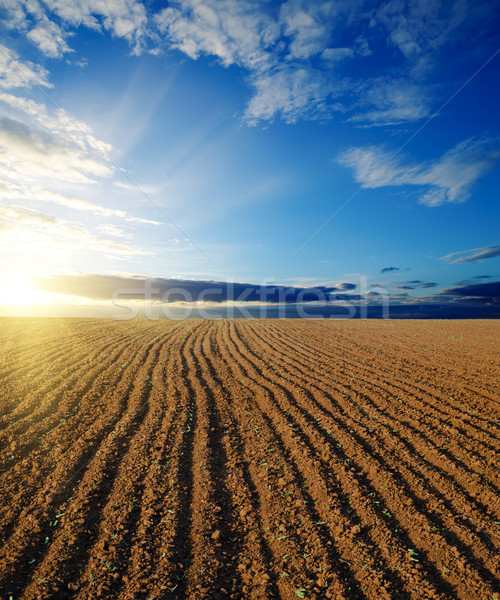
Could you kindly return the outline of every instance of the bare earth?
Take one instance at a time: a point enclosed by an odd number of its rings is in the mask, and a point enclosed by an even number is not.
[[[253,598],[258,599],[487,600],[499,597],[500,477],[498,466],[500,395],[500,321],[120,321],[73,319],[0,319],[0,599],[193,599]]]

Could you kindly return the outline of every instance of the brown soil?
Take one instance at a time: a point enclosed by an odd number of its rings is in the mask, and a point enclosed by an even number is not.
[[[2,319],[0,362],[0,599],[201,599],[244,598],[265,599],[500,600],[499,361],[500,321],[113,321],[76,319]]]

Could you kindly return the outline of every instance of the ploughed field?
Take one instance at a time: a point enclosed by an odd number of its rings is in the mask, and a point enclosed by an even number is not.
[[[500,475],[498,467],[500,322],[474,321],[120,321],[73,319],[0,319],[0,357],[0,598],[123,599],[324,599],[490,600],[499,597]]]

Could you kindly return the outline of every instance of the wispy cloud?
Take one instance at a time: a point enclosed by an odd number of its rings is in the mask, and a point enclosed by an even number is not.
[[[2,195],[16,200],[23,197],[38,195],[40,200],[55,202],[66,205],[70,203],[79,210],[90,210],[89,204],[82,200],[72,199],[48,190],[47,186],[53,187],[59,185],[94,184],[102,178],[108,179],[117,171],[109,156],[112,151],[111,145],[97,138],[86,124],[70,116],[62,110],[56,109],[49,110],[46,106],[32,100],[5,92],[0,94],[0,103],[4,108],[5,115],[0,117],[0,177],[3,181]]]
[[[66,41],[64,30],[52,20],[48,19],[44,14],[40,18],[34,26],[30,28],[26,35],[29,40],[38,47],[40,51],[48,57],[59,58],[65,54],[72,51]]]
[[[262,10],[262,4],[243,0],[208,0],[203,3],[192,0],[174,0],[169,6],[155,15],[155,20],[161,33],[166,36],[170,46],[183,52],[194,60],[203,54],[217,56],[225,66],[237,64],[253,70],[264,70],[272,64],[271,49],[278,39],[280,33],[276,22]]]
[[[87,183],[93,183],[96,177],[109,177],[113,169],[111,164],[98,155],[89,153],[58,132],[29,125],[18,120],[0,116],[0,174],[7,178],[15,176],[24,179],[36,180],[42,178],[53,180]]]
[[[107,224],[103,224],[96,227],[103,235],[108,235],[119,238],[129,239],[132,237],[131,234],[113,225]]]
[[[473,184],[492,169],[500,157],[500,140],[489,138],[478,139],[470,138],[460,143],[437,160],[420,163],[392,159],[390,153],[379,147],[352,148],[342,153],[338,160],[340,164],[354,170],[356,180],[365,188],[375,188],[391,186],[419,186],[427,189],[418,202],[427,206],[434,207],[446,203],[462,203],[471,195]]]
[[[130,222],[140,223],[154,225],[161,225],[161,222],[142,218],[131,215],[125,211],[118,209],[107,208],[77,197],[65,195],[36,185],[22,185],[0,180],[0,199],[12,201],[24,201],[28,200],[38,202],[47,202],[62,206],[79,211],[87,211],[99,216],[114,217]]]
[[[35,64],[29,61],[20,60],[16,53],[3,45],[0,45],[0,88],[6,89],[21,88],[27,88],[35,86],[39,86],[52,87],[52,85],[48,80],[49,73],[44,67]]]
[[[130,236],[114,224],[101,224],[104,228],[95,233],[81,223],[65,220],[26,206],[25,203],[36,208],[42,203],[53,205],[111,220],[160,226],[159,221],[134,216],[124,210],[100,205],[65,191],[75,189],[91,196],[90,190],[103,180],[109,180],[119,172],[110,156],[112,146],[96,137],[86,123],[72,117],[61,109],[49,107],[33,100],[4,91],[0,93],[0,103],[4,115],[0,117],[0,199],[10,204],[0,206],[0,228],[4,237],[3,244],[9,243],[11,249],[33,247],[41,251],[56,247],[77,254],[93,252],[112,257],[123,259],[150,253],[123,242]],[[21,63],[13,52],[2,53],[0,48],[0,63],[4,59],[2,86],[8,88],[35,85],[48,85],[46,71],[30,63]]]
[[[150,254],[150,252],[119,242],[101,237],[94,234],[86,227],[78,223],[73,223],[52,215],[17,205],[6,205],[0,204],[0,228],[5,236],[11,234],[11,238],[7,239],[10,250],[26,247],[36,247],[38,252],[51,247],[63,248],[70,252],[83,252],[103,253],[110,256],[119,257],[130,257]]]
[[[422,119],[429,116],[432,104],[432,95],[427,87],[401,78],[391,79],[387,77],[369,79],[355,90],[357,98],[358,113],[350,117],[348,121],[359,125],[380,126],[397,125]]]
[[[388,286],[392,289],[406,290],[425,289],[434,288],[438,286],[438,284],[434,282],[426,282],[419,280],[412,280],[408,281],[405,281],[398,284]]]
[[[453,264],[460,263],[466,263],[500,256],[500,244],[494,245],[451,253],[440,258],[439,260],[444,260]]]
[[[127,40],[134,54],[147,51],[157,55],[175,49],[194,60],[204,55],[216,57],[223,66],[237,65],[246,71],[253,93],[243,114],[249,124],[281,118],[290,123],[299,119],[331,116],[338,108],[339,97],[343,95],[343,108],[353,112],[352,121],[362,125],[389,125],[421,119],[428,115],[432,101],[432,89],[425,84],[425,78],[432,70],[436,53],[455,36],[458,28],[469,22],[481,23],[484,15],[465,1],[431,3],[427,0],[390,0],[374,5],[368,0],[287,0],[279,3],[257,0],[171,0],[166,7],[155,11],[152,4],[135,0],[43,1],[20,0],[7,3],[5,25],[20,31],[48,57],[60,58],[71,51],[71,35],[74,28],[83,26]],[[338,75],[344,62],[369,57],[376,50],[384,55],[384,69],[357,81]],[[410,66],[405,79],[401,78],[401,59]]]
[[[84,3],[77,0],[46,0],[42,3],[24,0],[7,3],[4,9],[8,16],[4,21],[5,26],[26,32],[27,38],[49,57],[60,57],[72,50],[67,41],[71,35],[71,27],[85,26],[98,31],[107,30],[117,37],[126,39],[132,47],[135,54],[143,50],[147,33],[147,16],[145,6],[140,2],[133,0],[108,0],[104,2],[97,0],[88,0]]]
[[[247,70],[254,94],[244,112],[247,123],[254,124],[261,120],[272,120],[277,115],[287,122],[294,122],[300,118],[313,118],[330,115],[336,104],[328,101],[329,96],[345,87],[331,78],[337,61],[352,58],[358,51],[359,44],[352,47],[330,47],[332,30],[355,9],[355,4],[337,1],[317,3],[300,0],[289,0],[274,11],[267,2],[250,2],[243,0],[208,0],[202,4],[194,0],[177,0],[156,15],[155,20],[168,45],[181,51],[194,59],[204,54],[218,57],[224,66],[239,65]],[[311,60],[323,59],[322,68],[315,67]]]
[[[95,137],[87,124],[70,116],[63,109],[55,109],[51,114],[46,106],[29,99],[24,98],[7,93],[0,93],[0,102],[2,102],[12,109],[28,118],[31,123],[35,123],[44,130],[61,139],[63,138],[73,145],[83,150],[90,151],[95,151],[104,157],[112,151],[111,145]]]
[[[272,120],[277,113],[286,123],[294,123],[300,118],[314,118],[320,116],[328,116],[337,106],[327,106],[325,101],[329,84],[326,77],[319,71],[313,73],[309,70],[304,68],[291,68],[287,66],[265,73],[256,75],[252,80],[255,87],[256,93],[247,106],[244,116],[248,123],[255,124],[260,120]]]

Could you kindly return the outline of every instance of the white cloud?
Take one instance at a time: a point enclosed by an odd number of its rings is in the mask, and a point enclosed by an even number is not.
[[[51,134],[69,141],[83,150],[95,150],[105,156],[112,151],[112,146],[100,140],[93,136],[90,127],[86,124],[70,116],[63,109],[58,109],[51,115],[46,106],[29,99],[24,98],[5,93],[0,93],[0,101],[4,103],[13,109],[24,114],[40,125]]]
[[[30,247],[32,251],[41,251],[49,247],[62,247],[71,252],[95,252],[117,257],[130,257],[140,255],[147,255],[151,253],[124,243],[97,236],[80,224],[72,223],[45,213],[17,205],[6,205],[0,204],[0,228],[8,237],[8,244],[11,251],[24,247]]]
[[[85,0],[44,0],[43,4],[35,0],[6,0],[4,9],[8,15],[8,19],[4,20],[6,26],[25,32],[28,38],[46,55],[52,57],[60,57],[71,50],[66,41],[71,35],[70,27],[84,26],[97,30],[107,30],[117,37],[126,39],[131,45],[134,53],[140,53],[143,49],[147,32],[147,14],[143,4],[134,0]],[[56,24],[56,20],[60,21],[61,25]]]
[[[339,163],[354,170],[356,180],[366,188],[377,188],[387,186],[395,186],[414,185],[429,188],[418,201],[422,204],[433,207],[446,203],[460,203],[466,201],[476,180],[488,173],[500,158],[500,139],[469,139],[462,142],[446,153],[440,159],[419,164],[404,163],[400,160],[393,159],[390,154],[378,147],[352,148],[343,153],[339,158]]]
[[[325,101],[326,89],[328,85],[319,71],[312,77],[310,71],[304,68],[300,69],[289,69],[285,68],[257,76],[254,81],[256,92],[255,96],[251,99],[245,113],[245,117],[250,124],[254,124],[259,120],[271,120],[278,112],[287,123],[295,122],[300,117],[313,117],[327,112],[327,107]]]
[[[431,105],[431,92],[422,85],[417,85],[406,80],[398,79],[389,79],[385,77],[370,80],[364,84],[356,91],[359,97],[358,104],[360,112],[349,119],[349,121],[363,125],[394,125],[421,119],[429,116]]]
[[[352,5],[344,2],[324,2],[320,4],[291,0],[282,5],[278,14],[272,14],[264,2],[248,2],[244,0],[207,0],[202,3],[197,0],[177,0],[156,16],[156,23],[170,46],[183,52],[193,59],[197,59],[201,54],[217,56],[225,67],[234,64],[246,69],[255,92],[244,113],[245,118],[251,125],[260,120],[271,120],[278,115],[287,122],[293,122],[301,117],[312,118],[325,115],[332,110],[327,108],[327,99],[334,89],[332,76],[312,66],[309,59],[324,52],[334,18],[339,12],[352,10]],[[333,48],[326,56],[328,65],[351,56],[355,53],[348,48]],[[283,61],[284,53],[289,57]]]
[[[354,57],[354,50],[350,48],[342,47],[336,47],[334,48],[326,48],[321,54],[322,58],[328,61],[335,62]]]
[[[286,37],[290,38],[289,47],[289,56],[298,59],[306,59],[320,54],[326,50],[333,50],[332,56],[336,55],[336,59],[352,57],[354,53],[350,48],[328,48],[333,37],[337,36],[348,27],[355,16],[359,19],[360,14],[359,10],[363,4],[362,0],[325,0],[321,2],[313,2],[309,0],[288,0],[282,4],[280,11],[280,24],[283,28]],[[359,22],[355,25],[359,26]]]
[[[252,70],[262,70],[271,65],[271,49],[279,36],[279,25],[263,12],[256,10],[256,3],[243,0],[208,0],[202,3],[197,0],[175,0],[165,9],[156,15],[155,19],[160,32],[166,36],[171,47],[178,49],[194,59],[203,54],[217,56],[225,66],[237,64]]]
[[[328,42],[329,30],[328,24],[332,22],[333,2],[311,4],[302,0],[289,0],[281,6],[280,16],[285,29],[285,35],[291,38],[289,53],[292,58],[306,59],[322,52]]]
[[[133,216],[122,210],[103,207],[87,200],[55,192],[38,185],[24,185],[14,183],[0,179],[0,199],[12,201],[23,201],[46,202],[66,207],[74,210],[91,212],[95,215],[122,219],[128,222],[156,225],[161,225],[161,222]]]
[[[121,229],[113,225],[107,224],[103,224],[96,227],[102,234],[120,238],[130,239],[132,237],[130,233],[128,233]]]
[[[452,264],[472,262],[478,260],[482,260],[500,256],[500,244],[477,248],[470,250],[458,251],[447,255],[440,258],[440,260],[445,260],[452,263]]]
[[[0,174],[8,178],[14,178],[19,177],[23,180],[35,181],[40,179],[66,181],[85,183],[95,182],[94,177],[109,177],[112,172],[111,166],[98,157],[94,157],[84,150],[73,144],[62,136],[44,129],[32,127],[19,121],[5,117],[0,117]]]
[[[4,9],[9,17],[4,24],[22,32],[48,56],[60,57],[71,50],[68,44],[74,28],[83,26],[127,40],[136,55],[145,50],[157,55],[168,49],[175,49],[195,60],[203,55],[217,57],[223,66],[236,65],[246,70],[254,92],[243,114],[250,123],[280,117],[289,122],[302,118],[315,118],[330,115],[338,102],[337,97],[349,90],[355,95],[348,98],[345,105],[355,113],[351,120],[362,125],[392,125],[424,118],[430,114],[433,89],[419,85],[431,69],[437,50],[453,39],[456,30],[466,19],[482,12],[464,0],[455,0],[452,4],[427,0],[389,0],[375,5],[365,0],[288,0],[279,4],[263,0],[172,0],[155,14],[151,4],[133,0],[27,0],[4,0]],[[403,81],[400,69],[400,55],[391,48],[379,62],[384,68],[384,77],[375,73],[368,82],[361,85],[354,80],[337,78],[341,62],[365,57],[384,44],[397,48],[411,68]],[[270,85],[274,86],[276,101],[271,96]],[[482,21],[474,21],[479,28]]]
[[[133,216],[123,210],[101,206],[72,194],[60,193],[59,189],[64,190],[83,184],[96,184],[101,178],[108,179],[117,171],[109,155],[113,150],[110,145],[94,136],[88,125],[72,117],[61,109],[49,110],[47,106],[26,98],[7,93],[0,93],[0,100],[9,116],[0,116],[0,199],[17,203],[49,203],[111,219],[119,219],[127,222],[157,225],[161,222]],[[129,251],[124,247],[112,246],[107,242],[86,236],[87,242],[110,248],[110,252],[125,254]],[[23,219],[42,219],[36,212],[23,213]],[[59,227],[62,232],[68,232],[68,226],[53,221],[54,228]],[[14,225],[4,222],[2,229],[12,229]],[[82,236],[78,229],[73,231],[81,240]],[[52,237],[62,243],[53,230]]]
[[[40,184],[44,180],[52,182],[61,181],[80,183],[95,183],[95,178],[110,177],[115,168],[109,157],[113,147],[94,136],[91,130],[85,123],[73,118],[60,108],[49,112],[46,106],[32,100],[6,93],[0,93],[0,100],[9,110],[10,116],[0,117],[0,175],[6,178],[15,180],[20,183]]]
[[[3,45],[0,45],[0,88],[9,89],[23,87],[41,86],[52,87],[48,80],[48,71],[44,68],[29,61],[20,60],[16,53]]]
[[[351,148],[341,154],[338,161],[342,165],[351,168],[355,171],[355,180],[366,188],[375,188],[387,186],[394,186],[407,184],[409,179],[414,179],[418,172],[418,167],[402,167],[396,161],[392,160],[389,154],[379,147],[372,146],[363,148]]]
[[[247,69],[255,91],[244,113],[246,119],[253,124],[260,120],[271,120],[278,115],[289,123],[301,118],[323,117],[335,110],[336,97],[350,90],[350,105],[357,113],[350,120],[361,125],[394,125],[426,118],[431,112],[433,89],[418,82],[432,53],[450,39],[453,31],[462,21],[466,11],[460,0],[449,10],[440,8],[426,0],[390,0],[374,12],[361,0],[350,2],[339,0],[312,2],[308,0],[287,0],[274,13],[267,3],[242,0],[176,0],[156,15],[156,22],[168,45],[195,59],[202,55],[217,56],[224,66],[235,64]],[[367,35],[378,37],[377,26],[389,29],[389,44],[397,46],[412,65],[411,76],[406,78],[374,77],[361,85],[346,79],[340,81],[335,72],[339,62],[372,54]],[[337,46],[331,42],[350,37],[350,43]],[[370,13],[372,17],[371,27],[367,27]],[[317,57],[323,60],[318,69]]]
[[[38,47],[41,52],[47,56],[56,58],[60,58],[66,53],[72,51],[66,42],[63,30],[55,23],[44,17],[40,22],[27,33],[27,38]]]

